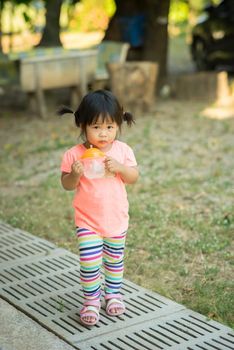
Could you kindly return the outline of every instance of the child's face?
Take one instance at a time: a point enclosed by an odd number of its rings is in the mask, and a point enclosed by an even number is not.
[[[86,130],[86,137],[88,142],[99,149],[104,151],[108,151],[111,147],[112,142],[115,140],[117,133],[118,129],[118,125],[110,119],[106,119],[103,123],[103,121],[101,117],[99,117],[95,124],[87,125]]]

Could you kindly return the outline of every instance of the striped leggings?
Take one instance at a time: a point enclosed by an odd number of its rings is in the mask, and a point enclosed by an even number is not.
[[[102,237],[95,233],[87,229],[81,228],[77,228],[78,243],[80,259],[80,266],[81,284],[83,289],[84,295],[86,299],[99,299],[101,295],[101,269],[103,266],[104,272],[104,280],[105,278],[104,290],[105,294],[119,293],[121,286],[123,277],[124,265],[123,261],[126,231],[119,235],[114,237]]]

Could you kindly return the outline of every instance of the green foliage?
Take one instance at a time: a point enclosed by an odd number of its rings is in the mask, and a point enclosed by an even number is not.
[[[189,0],[189,5],[191,9],[199,12],[200,11],[206,6],[213,5],[211,4],[215,5],[219,4],[221,0],[211,0],[213,1],[209,0]]]
[[[83,0],[74,6],[74,9],[70,21],[69,26],[72,30],[76,30],[86,32],[86,31],[105,30],[108,25],[109,19],[114,13],[116,8],[114,0]]]
[[[206,6],[210,4],[210,1],[208,0],[189,0],[189,4],[191,8],[192,9],[196,11],[199,11]]]
[[[169,20],[171,24],[179,25],[187,22],[190,10],[191,11],[197,13],[198,13],[207,6],[212,4],[216,5],[221,1],[219,0],[213,0],[212,2],[209,0],[188,0],[190,1],[182,0],[171,0],[170,11],[169,16]]]
[[[178,24],[186,22],[188,18],[189,8],[188,4],[183,1],[173,0],[171,3],[170,7],[169,18],[169,22],[174,24]]]

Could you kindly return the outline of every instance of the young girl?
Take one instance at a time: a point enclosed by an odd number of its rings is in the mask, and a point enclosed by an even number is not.
[[[123,275],[124,264],[123,263],[125,240],[128,227],[128,202],[125,184],[132,184],[136,182],[138,177],[137,165],[133,151],[127,144],[116,140],[117,134],[125,120],[130,127],[134,121],[131,114],[123,111],[118,102],[111,92],[103,90],[87,93],[74,113],[76,125],[81,131],[81,135],[84,139],[84,143],[76,145],[70,149],[64,154],[61,166],[61,181],[65,190],[75,190],[75,194],[73,204],[75,212],[75,221],[77,232],[80,260],[80,268],[81,282],[85,299],[80,314],[81,322],[86,325],[95,325],[99,319],[101,288],[101,270],[102,263],[104,268],[105,284],[104,288],[107,314],[113,316],[117,316],[124,313],[125,309],[120,292]],[[91,179],[84,176],[84,170],[81,158],[86,149],[94,147],[105,153],[105,167],[107,175],[102,178]],[[59,111],[60,116],[66,113],[73,113],[69,108],[65,107]]]

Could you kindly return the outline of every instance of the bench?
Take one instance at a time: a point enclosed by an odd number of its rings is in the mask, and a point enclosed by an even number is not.
[[[71,87],[71,101],[72,105],[77,105],[80,97],[86,94],[88,90],[88,84],[94,79],[97,62],[97,52],[96,48],[91,50],[74,50],[62,52],[58,52],[45,55],[20,58],[20,83],[22,90],[29,94],[31,107],[33,102],[31,98],[36,99],[38,113],[43,119],[46,115],[46,107],[44,95],[44,90],[65,87]]]
[[[126,61],[128,52],[130,45],[126,43],[107,40],[102,42],[98,45],[93,48],[97,51],[97,62],[95,74],[95,81],[108,80],[109,78],[109,74],[106,67],[106,64],[115,62],[118,63],[123,63]],[[17,61],[37,57],[45,57],[53,55],[58,55],[65,56],[71,53],[83,52],[82,50],[74,49],[65,49],[62,47],[53,47],[47,48],[39,47],[29,51],[17,52],[13,52],[8,54],[10,60]]]
[[[116,62],[120,63],[124,63],[126,61],[128,52],[130,45],[127,43],[111,41],[104,41],[99,44],[97,48],[98,52],[97,59],[97,67],[96,71],[94,84],[100,86],[104,84],[109,81],[109,74],[107,68],[107,64],[110,63]]]
[[[128,43],[109,41],[103,41],[97,47],[87,50],[80,50],[76,49],[68,50],[61,47],[43,48],[36,48],[29,51],[8,54],[11,61],[18,62],[19,68],[19,79],[22,90],[28,94],[31,109],[35,110],[37,108],[39,114],[43,119],[46,115],[46,105],[44,95],[44,90],[56,88],[67,87],[71,87],[71,104],[76,107],[80,97],[86,94],[88,90],[88,85],[91,84],[93,88],[101,87],[109,81],[109,74],[107,70],[107,63],[117,62],[122,63],[126,61],[128,51],[130,47]],[[36,108],[35,107],[35,99],[36,101]]]
[[[19,61],[23,59],[37,57],[42,57],[54,55],[65,55],[71,52],[76,52],[80,50],[76,49],[65,49],[65,48],[61,46],[58,46],[54,47],[36,47],[29,50],[23,51],[17,51],[9,52],[8,55],[9,59],[13,61]]]

